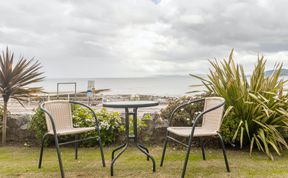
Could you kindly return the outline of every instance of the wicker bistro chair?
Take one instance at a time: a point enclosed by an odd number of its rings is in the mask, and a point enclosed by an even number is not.
[[[50,135],[54,136],[55,143],[59,164],[61,175],[62,178],[64,177],[64,173],[61,155],[60,148],[59,146],[61,145],[74,143],[75,151],[75,159],[78,159],[78,142],[97,138],[99,145],[101,154],[102,162],[103,167],[105,167],[105,162],[101,140],[100,136],[98,137],[91,137],[78,140],[78,134],[95,130],[100,134],[99,123],[95,113],[90,107],[84,104],[78,102],[70,101],[66,101],[57,100],[45,102],[40,105],[40,108],[45,112],[45,116],[47,127],[48,132],[43,136],[41,146],[38,168],[41,168],[45,138]],[[92,113],[95,119],[96,124],[96,128],[94,127],[90,127],[74,128],[73,126],[71,104],[78,104],[89,109]],[[61,143],[59,143],[58,137],[65,135],[75,135],[75,140]]]
[[[223,152],[227,172],[230,172],[229,166],[226,154],[224,143],[219,131],[221,125],[224,108],[225,100],[220,97],[206,97],[208,98],[190,101],[177,107],[172,113],[169,119],[169,126],[167,129],[167,134],[162,155],[160,167],[164,166],[163,165],[168,139],[176,142],[187,147],[187,151],[185,160],[182,172],[181,177],[184,178],[189,156],[192,143],[192,138],[195,137],[218,136]],[[188,105],[197,102],[201,101],[205,101],[204,107],[204,111],[199,114],[192,122],[192,127],[171,127],[171,121],[175,113],[180,109]],[[188,145],[170,136],[171,133],[177,136],[189,138]],[[206,160],[205,156],[204,147],[204,143],[201,138],[201,144],[203,160]],[[201,117],[203,118],[201,127],[196,127],[196,123]]]

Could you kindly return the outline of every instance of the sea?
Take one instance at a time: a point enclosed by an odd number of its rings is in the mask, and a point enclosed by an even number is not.
[[[96,90],[103,89],[110,89],[101,94],[108,95],[142,95],[165,96],[178,97],[186,95],[191,95],[196,93],[188,93],[194,91],[198,91],[203,92],[206,88],[203,86],[199,86],[197,87],[193,85],[200,85],[201,81],[195,78],[188,75],[189,76],[162,76],[152,77],[130,78],[47,78],[43,81],[32,86],[39,86],[43,87],[44,91],[51,93],[57,93],[57,82],[59,89],[59,93],[72,93],[75,91],[75,87],[74,82],[76,85],[76,92],[85,92],[91,88],[91,80],[92,84]],[[288,76],[283,76],[282,79],[287,81]],[[288,89],[288,84],[286,84],[285,88]],[[202,75],[200,76],[206,78],[206,75]],[[249,82],[249,76],[248,79]]]
[[[70,93],[74,92],[75,88],[74,82],[76,85],[76,92],[85,92],[91,88],[91,81],[95,89],[110,89],[107,91],[103,92],[103,94],[108,95],[142,95],[165,96],[172,96],[176,97],[185,95],[189,95],[189,91],[199,90],[199,87],[191,87],[191,85],[200,84],[202,83],[199,80],[190,76],[159,76],[155,77],[128,78],[47,78],[43,81],[34,85],[35,86],[42,86],[45,91],[52,93],[57,92],[57,84],[58,82],[59,92],[62,93]]]

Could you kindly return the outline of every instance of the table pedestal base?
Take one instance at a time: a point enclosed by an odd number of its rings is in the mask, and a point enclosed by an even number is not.
[[[116,161],[128,147],[129,144],[127,143],[125,143],[121,145],[116,148],[112,151],[112,160],[110,168],[110,173],[112,177],[114,175],[114,171],[113,170],[114,164]],[[136,147],[143,153],[147,156],[147,160],[148,162],[150,158],[151,159],[153,164],[153,172],[157,171],[156,170],[156,166],[155,159],[149,154],[149,150],[143,145],[141,144],[137,144]],[[115,157],[115,153],[119,150],[121,149],[121,150]]]
[[[126,143],[122,144],[114,149],[112,152],[112,160],[110,168],[110,173],[112,177],[114,173],[113,170],[114,163],[116,162],[116,161],[122,154],[127,148],[129,144],[129,139],[132,138],[134,139],[134,143],[137,148],[143,153],[147,156],[147,160],[148,162],[150,158],[151,159],[153,164],[153,172],[157,171],[156,170],[156,168],[155,159],[149,154],[149,150],[143,145],[139,143],[137,137],[138,137],[137,132],[137,108],[135,108],[134,107],[133,112],[129,112],[128,108],[125,108],[125,119],[126,137]],[[133,137],[129,137],[129,116],[132,115],[133,117],[134,136]],[[121,149],[121,150],[115,157],[115,153]]]

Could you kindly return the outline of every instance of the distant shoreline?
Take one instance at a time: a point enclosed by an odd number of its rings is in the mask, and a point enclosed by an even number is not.
[[[128,94],[137,95],[145,95],[168,96],[177,97],[187,95],[186,93],[193,90],[189,85],[195,85],[200,84],[201,81],[194,79],[189,76],[177,76],[169,77],[165,77],[135,78],[80,78],[67,78],[63,79],[59,78],[55,79],[49,79],[47,78],[43,81],[39,83],[36,83],[32,86],[43,87],[44,91],[51,93],[55,93],[57,90],[57,83],[76,83],[76,92],[83,92],[87,91],[88,87],[88,82],[92,80],[95,83],[94,88],[99,90],[104,89],[111,89],[108,91],[102,93],[105,95],[124,95]],[[75,90],[75,85],[70,84],[62,84],[58,87],[60,92],[71,93]]]
[[[139,115],[144,115],[142,114],[149,113],[160,112],[161,109],[167,106],[170,101],[176,99],[177,97],[164,96],[146,95],[96,95],[89,99],[85,93],[77,93],[76,97],[75,98],[74,94],[68,95],[62,94],[57,97],[57,95],[41,94],[43,93],[36,95],[33,97],[29,98],[28,102],[23,102],[23,103],[25,107],[24,107],[17,101],[13,99],[10,99],[8,105],[8,109],[10,114],[34,114],[36,108],[38,108],[40,103],[44,101],[51,100],[68,100],[77,101],[81,103],[90,105],[91,107],[96,109],[97,111],[101,110],[103,102],[116,101],[141,100],[159,101],[159,106],[146,108],[140,110]],[[107,108],[108,111],[116,111],[122,113],[124,109],[119,109]],[[0,99],[0,103],[4,101]],[[102,98],[105,97],[104,99]]]

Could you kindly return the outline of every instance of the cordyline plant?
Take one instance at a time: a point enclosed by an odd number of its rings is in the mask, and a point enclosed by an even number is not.
[[[29,60],[23,57],[21,57],[14,65],[14,54],[9,51],[7,46],[6,51],[2,51],[2,55],[0,55],[0,92],[3,98],[3,111],[2,134],[2,145],[6,145],[6,139],[7,117],[7,105],[10,98],[16,99],[21,105],[23,100],[24,101],[33,94],[41,92],[43,88],[37,87],[29,87],[30,84],[37,82],[42,81],[43,77],[41,77],[42,73],[38,71],[41,67],[39,62],[32,59]]]
[[[265,152],[268,157],[273,160],[273,156],[271,152],[273,149],[279,156],[284,148],[288,149],[288,146],[283,136],[281,131],[288,128],[288,124],[287,103],[288,99],[287,95],[283,95],[283,89],[284,85],[287,81],[280,79],[282,64],[276,64],[272,74],[268,76],[265,76],[265,67],[266,61],[263,56],[258,58],[258,61],[249,80],[249,78],[244,74],[243,66],[236,64],[233,59],[233,51],[232,49],[228,60],[223,60],[222,62],[210,61],[212,68],[209,73],[207,79],[192,74],[190,75],[201,80],[209,93],[224,97],[226,101],[226,111],[225,116],[230,115],[229,119],[236,119],[239,124],[234,134],[233,141],[239,141],[241,149],[247,143],[250,147],[250,155],[252,152],[254,147],[257,146],[258,150]]]

